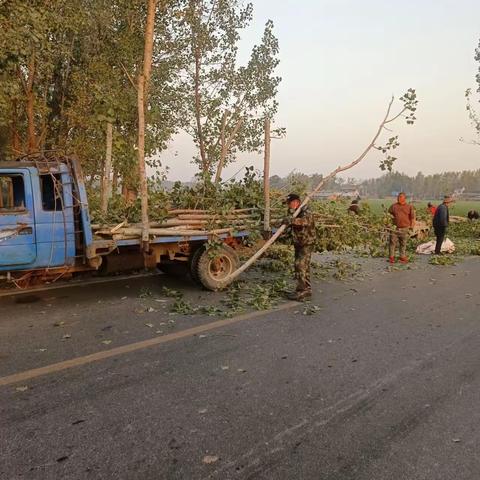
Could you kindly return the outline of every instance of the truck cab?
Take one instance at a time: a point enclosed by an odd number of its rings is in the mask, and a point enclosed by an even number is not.
[[[22,270],[53,269],[60,267],[71,266],[75,264],[78,241],[76,234],[75,217],[74,186],[71,171],[66,163],[59,162],[51,163],[41,163],[27,160],[22,161],[8,162],[0,162],[0,272],[13,272]]]

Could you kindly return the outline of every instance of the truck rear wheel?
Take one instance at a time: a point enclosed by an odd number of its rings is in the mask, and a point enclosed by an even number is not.
[[[191,257],[189,266],[190,268],[190,275],[193,281],[198,284],[200,285],[202,284],[200,279],[198,275],[198,263],[202,255],[206,250],[205,245],[202,245],[195,250]]]
[[[206,289],[214,291],[221,289],[224,285],[223,280],[237,269],[239,264],[239,259],[237,254],[234,249],[227,245],[223,244],[215,252],[209,251],[203,246],[198,256],[198,260],[196,263],[196,275],[199,281]],[[195,266],[192,257],[192,268]]]

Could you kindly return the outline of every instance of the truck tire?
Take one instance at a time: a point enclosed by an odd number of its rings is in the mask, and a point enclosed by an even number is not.
[[[222,280],[238,268],[239,262],[238,256],[234,249],[227,245],[223,244],[218,249],[218,251],[214,255],[203,247],[196,264],[196,274],[201,284],[208,290],[216,291],[222,288],[223,284]]]
[[[201,246],[195,250],[191,257],[189,264],[190,275],[193,281],[199,285],[203,285],[198,275],[198,264],[199,260],[202,255],[206,250],[205,245]]]

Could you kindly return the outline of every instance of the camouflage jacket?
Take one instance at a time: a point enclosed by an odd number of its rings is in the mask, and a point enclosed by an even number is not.
[[[305,205],[302,209],[298,216],[294,220],[293,218],[291,223],[293,238],[294,245],[302,247],[303,246],[314,245],[316,241],[316,236],[315,221],[313,213]]]

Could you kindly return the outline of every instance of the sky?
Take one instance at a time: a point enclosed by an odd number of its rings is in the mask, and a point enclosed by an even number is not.
[[[471,0],[405,0],[401,2],[389,0],[254,0],[254,22],[242,35],[240,59],[247,59],[252,46],[260,40],[266,20],[273,19],[280,46],[280,63],[278,72],[282,79],[278,94],[279,111],[274,123],[287,129],[286,138],[272,141],[271,173],[283,176],[294,170],[306,173],[328,173],[339,165],[350,162],[368,145],[376,130],[392,95],[399,97],[409,88],[416,88],[419,102],[416,125],[408,126],[399,121],[391,125],[400,140],[395,169],[413,175],[420,171],[426,174],[445,171],[480,168],[480,147],[459,141],[461,137],[469,140],[475,137],[466,112],[464,93],[467,88],[476,89],[475,76],[480,65],[473,58],[480,39],[480,2]],[[168,179],[190,180],[197,168],[190,164],[194,149],[188,136],[180,135],[173,139],[167,151],[162,154],[162,163],[169,168]],[[346,173],[344,177],[368,178],[382,175],[378,167],[381,156],[374,150],[361,164]],[[242,154],[235,164],[226,169],[224,178],[236,172],[243,166],[253,165],[261,170],[263,164],[261,156],[254,154]]]

